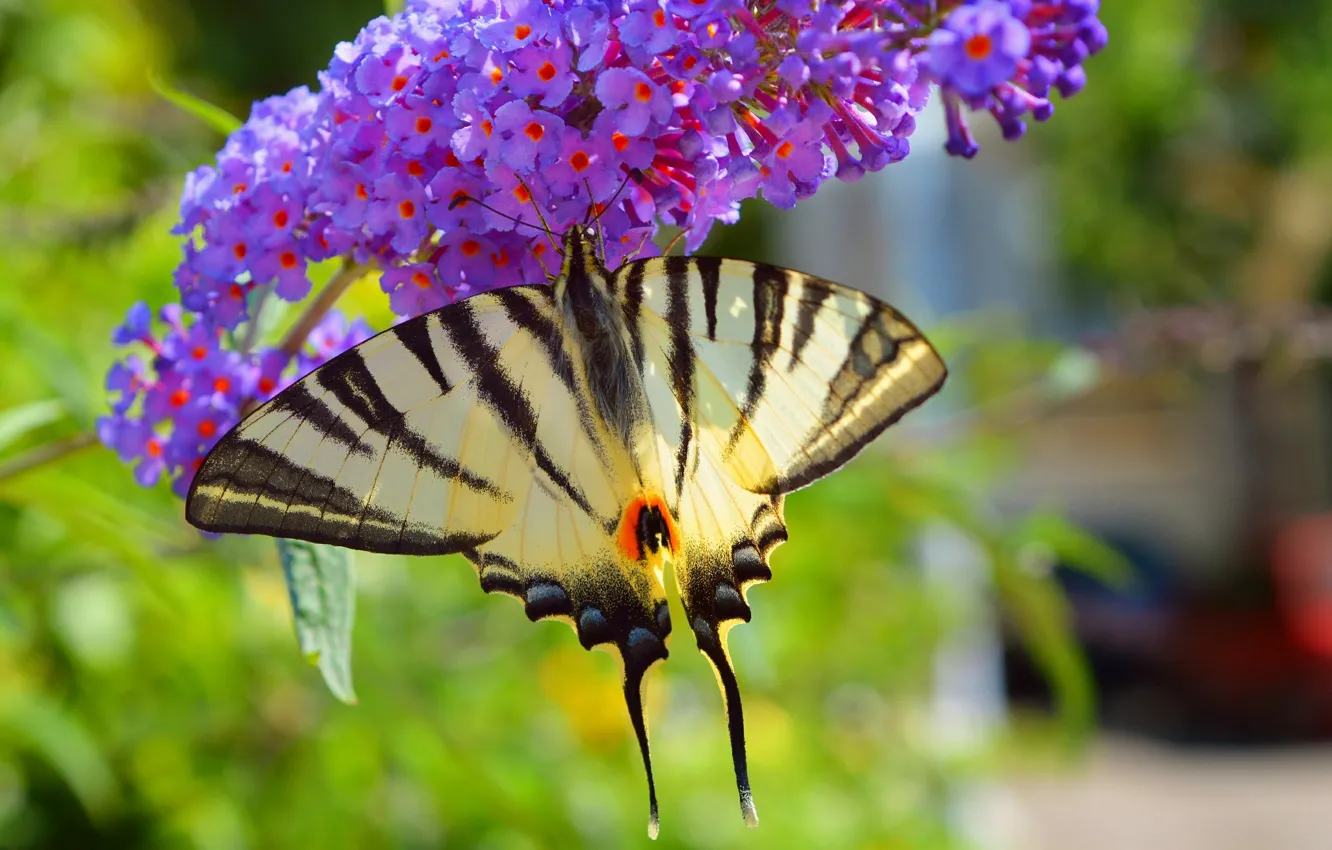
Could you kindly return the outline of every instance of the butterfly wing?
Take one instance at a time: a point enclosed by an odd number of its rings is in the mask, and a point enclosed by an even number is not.
[[[572,623],[583,646],[613,645],[623,661],[625,695],[652,784],[640,682],[649,665],[666,655],[669,615],[659,575],[626,556],[615,537],[624,503],[637,488],[632,460],[592,411],[577,343],[561,327],[549,287],[533,285],[485,293],[400,324],[328,362],[256,410],[216,445],[196,474],[187,502],[188,521],[208,531],[261,533],[393,554],[461,553],[476,566],[483,590],[517,596],[531,619],[560,618]]]
[[[629,263],[615,273],[614,289],[619,295],[653,423],[663,479],[674,483],[673,503],[683,542],[674,567],[685,611],[701,651],[713,663],[725,700],[742,811],[749,824],[757,823],[747,778],[740,696],[726,646],[726,633],[735,623],[750,620],[747,586],[770,579],[769,556],[786,537],[781,496],[842,466],[887,427],[938,389],[946,374],[942,361],[915,327],[891,307],[863,293],[815,277],[762,264],[705,258],[668,257]]]
[[[695,366],[674,369],[671,380],[693,380],[697,424],[726,431],[722,460],[730,476],[749,491],[768,494],[785,493],[809,484],[846,463],[887,427],[938,390],[947,375],[942,360],[915,327],[892,307],[862,292],[823,279],[764,264],[711,258],[666,257],[627,264],[617,274],[625,289],[624,299],[667,319],[672,339],[665,354],[670,362],[684,363],[692,352]],[[689,395],[687,387],[671,386],[675,396]]]

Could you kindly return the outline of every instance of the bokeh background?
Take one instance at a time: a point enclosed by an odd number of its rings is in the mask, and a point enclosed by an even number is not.
[[[754,204],[708,250],[783,262],[891,297],[939,341],[954,373],[947,391],[846,470],[788,500],[792,540],[775,556],[775,581],[754,591],[755,622],[731,635],[745,697],[760,830],[746,831],[737,813],[720,699],[707,664],[680,637],[648,686],[665,847],[919,848],[1324,847],[1332,771],[1332,555],[1328,378],[1332,323],[1332,7],[1318,0],[1118,0],[1102,8],[1112,45],[1089,63],[1090,87],[1016,145],[990,137],[973,163],[943,156],[940,117],[922,119],[911,158],[854,186],[834,185],[789,215]],[[0,848],[623,847],[646,842],[643,778],[610,656],[584,652],[561,624],[530,625],[509,599],[483,596],[462,559],[361,558],[354,663],[359,705],[337,703],[298,652],[272,541],[205,541],[185,525],[175,496],[135,486],[128,470],[89,439],[116,326],[132,302],[169,303],[179,247],[169,232],[184,172],[213,156],[221,137],[153,92],[150,74],[244,116],[251,100],[313,82],[334,46],[383,9],[375,0],[0,0]],[[383,328],[391,317],[373,284],[349,293],[347,306]]]

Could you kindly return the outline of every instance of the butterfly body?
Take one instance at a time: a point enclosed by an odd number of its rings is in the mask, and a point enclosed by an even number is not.
[[[658,821],[640,684],[648,667],[665,656],[672,625],[663,584],[664,562],[671,560],[690,632],[715,669],[724,696],[742,811],[749,824],[757,823],[748,784],[740,693],[725,645],[728,628],[751,617],[745,590],[770,578],[769,555],[786,537],[783,495],[834,470],[943,383],[944,365],[918,331],[892,308],[854,290],[789,270],[732,260],[674,257],[634,261],[611,273],[599,262],[589,231],[577,227],[565,235],[562,270],[552,284],[497,289],[402,323],[321,366],[248,416],[212,450],[197,474],[186,505],[189,521],[207,530],[271,534],[382,552],[408,554],[461,553],[476,567],[483,590],[517,596],[531,619],[560,618],[570,622],[585,648],[609,644],[623,661],[623,691],[648,773],[653,835]]]

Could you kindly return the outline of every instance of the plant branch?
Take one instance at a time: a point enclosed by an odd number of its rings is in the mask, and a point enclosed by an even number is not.
[[[39,446],[21,455],[6,463],[0,465],[0,481],[10,478],[52,462],[62,459],[97,444],[96,435],[89,433],[84,433]]]
[[[298,353],[311,333],[344,292],[355,282],[370,270],[365,266],[348,261],[344,266],[315,297],[297,322],[284,337],[279,347],[286,354],[294,356]]]

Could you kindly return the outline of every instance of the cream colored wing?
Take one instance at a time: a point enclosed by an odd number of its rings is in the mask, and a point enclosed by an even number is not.
[[[679,526],[674,568],[687,618],[701,651],[714,666],[724,698],[742,814],[749,825],[758,823],[748,777],[740,692],[725,640],[730,626],[750,620],[747,587],[770,578],[769,555],[786,537],[781,495],[840,467],[886,427],[938,389],[945,377],[944,365],[915,327],[893,309],[860,292],[796,272],[741,261],[670,257],[630,263],[616,272],[613,287],[620,298],[653,429],[651,445],[636,447],[641,460],[660,463],[660,478],[675,485],[667,498]]]
[[[671,393],[680,403],[676,426],[663,420],[659,427],[678,447],[693,440],[692,426],[720,428],[727,434],[721,458],[730,477],[754,493],[785,493],[808,484],[843,465],[884,430],[939,389],[947,375],[943,362],[922,334],[896,310],[866,294],[826,280],[764,264],[710,258],[668,257],[629,263],[616,272],[615,281],[631,323],[630,332],[640,341],[648,335],[643,317],[651,313],[666,321],[668,338],[659,342]]]
[[[561,328],[548,286],[494,290],[403,323],[328,362],[257,410],[218,443],[199,469],[186,504],[189,522],[209,531],[269,534],[386,553],[421,554],[460,552],[476,566],[483,589],[519,597],[530,619],[554,617],[570,621],[584,647],[611,644],[623,659],[624,693],[648,773],[653,829],[658,818],[640,687],[650,665],[665,656],[670,620],[657,559],[650,559],[635,535],[623,536],[625,508],[640,489],[631,456],[593,412],[577,342]]]

